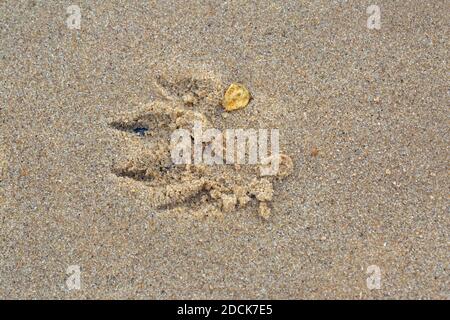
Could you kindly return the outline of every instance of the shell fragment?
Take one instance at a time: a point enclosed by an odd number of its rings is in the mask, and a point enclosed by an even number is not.
[[[249,91],[242,84],[236,83],[232,83],[229,87],[225,93],[223,100],[223,106],[226,111],[231,111],[243,108],[247,106],[250,100],[251,96]]]

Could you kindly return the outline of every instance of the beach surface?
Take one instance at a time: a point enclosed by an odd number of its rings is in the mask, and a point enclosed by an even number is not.
[[[0,298],[5,299],[436,299],[450,299],[449,249],[450,223],[448,207],[449,124],[448,119],[449,84],[448,75],[450,2],[445,0],[271,1],[11,1],[0,1]],[[280,150],[293,161],[290,175],[270,180],[270,186],[251,170],[227,167],[222,172],[210,167],[186,177],[176,197],[167,192],[156,201],[152,192],[183,178],[177,173],[148,182],[140,172],[161,160],[154,148],[167,146],[142,139],[142,131],[123,130],[135,116],[147,116],[150,109],[149,122],[158,110],[168,110],[158,116],[165,120],[180,103],[192,108],[219,129],[280,129]],[[226,113],[219,102],[225,89],[234,82],[244,84],[252,95],[249,105],[242,109]],[[251,201],[234,209],[233,196],[218,192],[184,199],[191,190],[218,190],[222,183],[249,189]],[[380,28],[368,28],[367,21],[374,13],[366,9],[375,4],[380,10]],[[156,122],[162,129],[148,131],[156,135],[171,131],[171,123]],[[154,161],[139,162],[142,154],[156,157]],[[252,187],[265,185],[259,196]],[[273,195],[265,197],[265,188],[273,189]],[[73,9],[72,4],[80,7],[79,17]],[[194,89],[195,98],[185,93]]]

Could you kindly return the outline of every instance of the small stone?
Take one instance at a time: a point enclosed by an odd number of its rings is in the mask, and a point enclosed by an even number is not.
[[[225,93],[223,100],[223,106],[226,111],[231,111],[243,108],[247,106],[249,102],[251,97],[250,93],[242,84],[236,83],[232,83]]]
[[[390,169],[386,169],[385,173],[386,171],[386,175],[390,175],[391,173]]]
[[[184,104],[187,105],[192,105],[190,106],[194,105],[195,101],[195,98],[192,93],[188,93],[184,95],[183,95],[182,99]]]
[[[259,207],[259,214],[263,219],[268,220],[270,216],[271,212],[271,211],[266,202],[260,202]]]
[[[234,211],[237,203],[237,199],[235,195],[222,195],[222,211],[225,212],[230,212]]]
[[[219,190],[213,189],[210,191],[210,195],[212,199],[216,199],[216,200],[221,198],[222,197],[222,193]]]
[[[269,180],[265,179],[259,179],[261,180],[254,179],[250,184],[250,193],[255,196],[257,200],[262,201],[271,201],[273,197],[273,186],[271,182]]]
[[[239,205],[242,207],[244,207],[249,201],[250,203],[251,198],[245,195],[246,196],[242,196],[238,198]]]

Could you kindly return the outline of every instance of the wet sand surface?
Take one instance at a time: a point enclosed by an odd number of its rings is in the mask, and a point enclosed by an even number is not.
[[[68,1],[0,1],[0,298],[106,299],[111,298],[166,299],[220,298],[333,299],[449,298],[448,128],[448,27],[450,3],[446,1],[199,1],[184,2],[150,1],[76,1],[81,9],[81,29],[71,29],[66,25]],[[176,74],[191,80],[198,77],[218,80],[225,88],[232,82],[244,83],[254,97],[245,109],[224,114],[220,106],[203,110],[221,128],[279,128],[281,149],[293,159],[293,172],[283,180],[274,181],[270,218],[261,218],[255,205],[219,215],[198,215],[188,202],[172,209],[153,208],[144,188],[132,188],[111,171],[114,164],[130,155],[130,140],[109,125],[118,115],[161,99],[154,80],[161,76],[171,79]],[[381,8],[381,30],[368,29],[366,8],[374,3]],[[81,268],[81,289],[69,291],[67,268],[73,264]],[[370,290],[367,285],[368,266],[377,266],[381,273],[380,289]]]

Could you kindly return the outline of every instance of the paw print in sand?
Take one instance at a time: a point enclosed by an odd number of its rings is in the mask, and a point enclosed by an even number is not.
[[[221,105],[224,89],[220,82],[209,76],[192,76],[180,75],[169,79],[162,76],[157,77],[157,86],[161,94],[161,99],[148,103],[139,105],[136,110],[124,113],[109,124],[112,128],[121,132],[127,142],[128,158],[113,165],[112,171],[120,183],[125,184],[128,189],[145,195],[146,200],[153,207],[163,209],[173,209],[183,212],[188,212],[195,217],[214,216],[221,216],[247,206],[257,207],[260,216],[267,220],[270,215],[270,203],[274,197],[273,181],[287,176],[292,169],[292,161],[287,155],[279,155],[279,169],[276,175],[262,177],[260,165],[251,164],[177,164],[173,162],[171,154],[171,135],[175,130],[184,129],[191,132],[195,123],[200,123],[204,129],[224,127],[223,119],[220,115],[223,111]],[[202,142],[202,148],[209,148],[211,142]],[[224,140],[224,155],[227,146]]]

